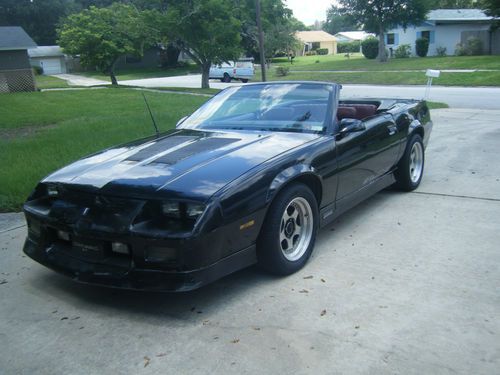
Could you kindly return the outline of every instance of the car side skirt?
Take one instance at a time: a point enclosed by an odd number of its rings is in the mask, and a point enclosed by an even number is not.
[[[378,192],[390,186],[396,182],[393,172],[392,171],[385,174],[359,190],[325,207],[320,210],[320,226],[321,228],[329,224],[342,214]]]

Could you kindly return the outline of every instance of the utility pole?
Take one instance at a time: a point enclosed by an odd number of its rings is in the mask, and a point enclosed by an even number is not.
[[[264,43],[262,27],[261,18],[260,0],[255,0],[256,8],[256,19],[258,30],[259,47],[260,57],[261,67],[262,81],[266,83],[266,65],[264,47]]]

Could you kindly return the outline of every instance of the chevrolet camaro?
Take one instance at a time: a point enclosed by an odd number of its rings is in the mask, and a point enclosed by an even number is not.
[[[32,259],[79,282],[131,289],[173,291],[192,290],[231,273],[254,264],[274,274],[288,275],[302,268],[312,253],[318,229],[330,223],[341,214],[368,197],[389,186],[408,191],[416,189],[421,181],[424,168],[424,153],[432,128],[429,110],[424,100],[368,99],[340,100],[341,86],[334,83],[310,82],[274,82],[226,88],[189,116],[180,120],[175,129],[127,144],[110,148],[79,160],[49,175],[38,184],[23,206],[29,229],[23,251]]]

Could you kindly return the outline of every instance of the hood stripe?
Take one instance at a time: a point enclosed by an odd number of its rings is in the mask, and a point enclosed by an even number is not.
[[[203,152],[207,152],[215,150],[221,148],[230,144],[242,140],[235,138],[207,138],[205,139],[200,139],[199,141],[191,143],[185,146],[170,153],[168,153],[153,161],[153,163],[161,163],[171,165],[175,164],[180,161],[187,158]]]
[[[125,160],[130,161],[140,162],[144,160],[152,157],[163,151],[164,151],[182,144],[183,143],[197,139],[200,137],[192,136],[187,136],[173,135],[157,141],[151,145],[147,147],[142,149],[136,153],[130,156]]]

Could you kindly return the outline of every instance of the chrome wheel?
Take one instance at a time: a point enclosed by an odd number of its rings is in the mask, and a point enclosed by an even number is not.
[[[424,161],[423,152],[423,148],[421,142],[415,142],[412,147],[410,152],[409,173],[412,183],[417,183],[420,179],[422,174],[423,168],[423,159]]]
[[[296,197],[288,204],[282,216],[280,226],[280,233],[279,238],[281,251],[286,259],[290,261],[295,261],[301,258],[307,250],[313,236],[314,221],[312,210],[308,201],[301,197]]]

